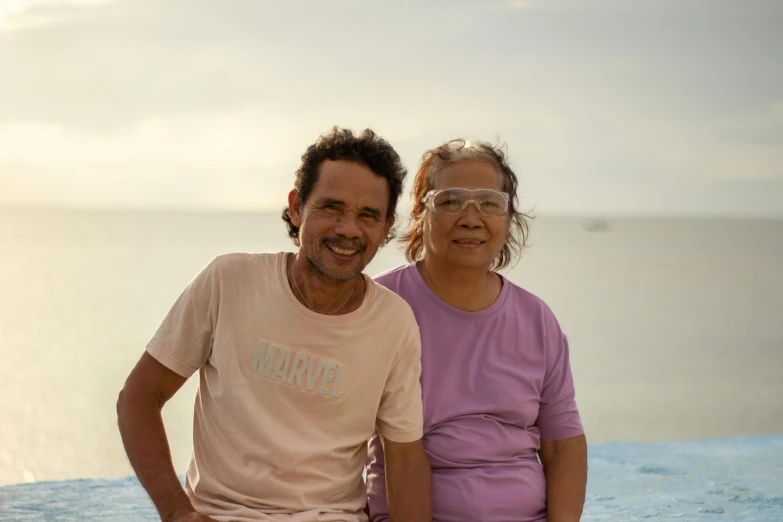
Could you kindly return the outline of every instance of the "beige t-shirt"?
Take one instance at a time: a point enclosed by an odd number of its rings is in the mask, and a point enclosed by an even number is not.
[[[365,522],[366,495],[362,475],[369,437],[376,427],[384,437],[397,442],[410,442],[422,438],[419,331],[410,307],[402,299],[365,276],[367,290],[361,307],[347,315],[330,316],[316,313],[299,304],[286,281],[286,253],[272,254],[229,254],[216,258],[185,289],[148,345],[149,354],[173,371],[187,378],[198,370],[200,379],[195,406],[193,455],[187,471],[186,489],[196,510],[222,521]]]

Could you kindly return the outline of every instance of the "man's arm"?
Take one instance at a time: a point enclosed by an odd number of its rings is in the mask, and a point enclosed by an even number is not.
[[[182,386],[187,379],[167,368],[145,351],[127,379],[117,401],[118,423],[124,446],[130,462],[140,482],[151,498],[163,522],[206,522],[214,519],[196,513],[175,472],[161,414],[162,407]]]
[[[408,443],[401,443],[392,441],[381,436],[385,460],[385,475],[389,513],[392,522],[432,522],[431,471],[428,459],[421,439]]]
[[[547,503],[547,518],[549,522],[578,522],[581,516],[585,500],[587,477],[587,444],[584,434],[572,438],[555,441],[542,441],[539,453],[544,469],[546,479]]]

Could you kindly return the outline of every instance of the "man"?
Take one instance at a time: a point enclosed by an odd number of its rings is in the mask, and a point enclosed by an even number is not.
[[[406,171],[394,149],[368,129],[359,136],[336,127],[306,150],[283,216],[292,239],[299,248],[298,254],[231,254],[218,257],[193,280],[174,305],[125,383],[117,404],[120,432],[131,464],[164,522],[224,521],[365,522],[366,495],[361,475],[366,456],[366,441],[376,427],[384,439],[391,519],[400,522],[431,521],[430,469],[422,444],[419,331],[411,310],[403,300],[361,273],[383,243],[389,240]],[[161,417],[161,408],[196,370],[200,378],[195,407],[194,450],[183,489],[175,473]]]

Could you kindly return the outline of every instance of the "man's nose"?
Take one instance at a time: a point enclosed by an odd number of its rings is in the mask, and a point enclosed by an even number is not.
[[[345,212],[337,218],[337,223],[334,229],[336,233],[348,238],[358,238],[361,234],[361,230],[358,221],[358,216],[352,212]]]

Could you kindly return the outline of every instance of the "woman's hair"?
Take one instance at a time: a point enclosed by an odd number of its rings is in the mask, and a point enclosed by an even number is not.
[[[415,176],[412,194],[413,204],[410,216],[411,222],[408,231],[400,238],[405,244],[405,254],[408,261],[412,263],[424,259],[423,225],[424,213],[426,209],[423,199],[428,192],[434,188],[439,173],[448,165],[467,160],[481,161],[494,166],[501,178],[501,189],[509,196],[510,234],[501,251],[493,262],[492,271],[506,268],[512,261],[516,262],[522,250],[527,244],[529,233],[529,220],[533,219],[532,215],[517,211],[518,199],[517,195],[518,181],[515,174],[506,161],[506,156],[500,147],[496,147],[484,142],[469,142],[463,139],[454,139],[424,153],[420,167]]]

